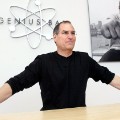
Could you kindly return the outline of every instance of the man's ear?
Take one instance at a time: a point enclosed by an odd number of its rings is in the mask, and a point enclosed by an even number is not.
[[[53,36],[54,40],[56,38],[56,34],[54,34]]]
[[[55,44],[56,42],[56,34],[54,34],[53,37]]]

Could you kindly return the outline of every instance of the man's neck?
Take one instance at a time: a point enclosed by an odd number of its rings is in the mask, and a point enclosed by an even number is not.
[[[57,50],[57,53],[62,56],[67,57],[71,56],[73,52],[72,50],[62,51]]]

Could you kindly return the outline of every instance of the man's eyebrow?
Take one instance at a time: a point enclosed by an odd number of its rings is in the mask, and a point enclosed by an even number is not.
[[[75,30],[71,31],[67,30],[61,30],[64,32],[75,32]]]

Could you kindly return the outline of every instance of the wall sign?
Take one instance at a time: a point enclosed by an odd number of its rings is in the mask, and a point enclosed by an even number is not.
[[[53,27],[54,26],[58,23],[57,19],[56,21],[53,26],[53,22],[54,21],[52,21],[56,14],[56,10],[53,8],[43,8],[42,3],[40,0],[29,0],[27,7],[28,8],[24,8],[19,6],[10,6],[10,12],[13,18],[14,19],[10,18],[7,19],[7,23],[9,24],[10,36],[13,38],[17,38],[26,37],[29,44],[32,49],[34,49],[38,48],[41,42],[42,38],[47,39],[45,40],[50,40],[52,39],[52,35]],[[0,24],[4,23],[4,18],[0,17]]]

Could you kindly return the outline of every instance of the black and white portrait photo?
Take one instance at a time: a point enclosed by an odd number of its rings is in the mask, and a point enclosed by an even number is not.
[[[92,56],[97,62],[119,62],[120,60],[120,0],[88,0],[89,13],[90,27],[91,42]]]

